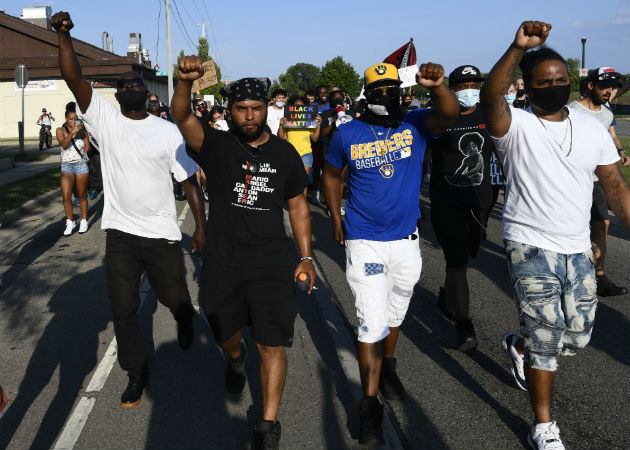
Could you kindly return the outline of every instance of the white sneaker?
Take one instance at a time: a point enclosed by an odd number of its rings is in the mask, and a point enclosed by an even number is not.
[[[88,223],[86,219],[82,219],[80,222],[79,228],[79,232],[80,234],[84,233],[88,231]]]
[[[519,340],[519,336],[513,333],[507,333],[502,337],[501,342],[502,346],[511,362],[511,366],[510,370],[517,386],[524,391],[528,390],[525,378],[524,369],[524,359],[523,355],[519,354],[515,347],[515,343]]]
[[[68,219],[66,221],[66,227],[63,234],[64,236],[68,236],[72,234],[73,230],[76,228],[76,224],[75,221]]]
[[[545,426],[539,425],[537,428],[536,424],[532,425],[530,432],[527,439],[530,446],[536,450],[566,450],[559,436],[559,429],[555,421],[554,421]]]

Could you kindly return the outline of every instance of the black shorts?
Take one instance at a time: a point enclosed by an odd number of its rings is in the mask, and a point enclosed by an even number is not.
[[[599,181],[595,181],[593,187],[593,198],[591,212],[591,221],[600,221],[609,220],[608,205],[604,190]]]
[[[223,265],[204,260],[201,279],[201,288],[202,304],[213,332],[216,342],[221,343],[226,341],[245,326],[251,327],[252,337],[256,343],[266,346],[276,347],[280,346],[292,347],[294,324],[298,311],[298,304],[293,281],[293,272],[289,266],[281,267],[246,268]]]
[[[443,250],[446,262],[446,267],[453,268],[463,267],[467,265],[469,256],[474,258],[479,248],[484,230],[487,224],[487,218],[484,210],[466,208],[462,203],[447,195],[431,196],[431,222],[438,241]]]

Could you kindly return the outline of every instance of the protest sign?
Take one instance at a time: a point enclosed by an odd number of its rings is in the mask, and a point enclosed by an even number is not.
[[[316,118],[318,113],[318,105],[292,106],[288,105],[284,107],[284,116],[287,120],[283,128],[317,128],[317,122]]]
[[[193,92],[197,92],[202,90],[208,87],[218,84],[218,80],[213,60],[210,60],[203,63],[202,65],[204,69],[204,75],[200,78],[194,81],[191,90]]]

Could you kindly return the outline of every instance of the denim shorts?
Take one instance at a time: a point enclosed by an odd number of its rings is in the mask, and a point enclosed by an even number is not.
[[[76,175],[80,175],[90,172],[86,161],[80,161],[76,162],[61,162],[61,172],[64,172]]]
[[[313,154],[314,153],[310,152],[302,156],[301,157],[303,163],[305,167],[312,167],[313,165]]]
[[[597,302],[595,273],[592,253],[590,249],[582,253],[570,254],[562,254],[509,240],[504,241],[508,265],[518,304],[520,327],[525,344],[525,361],[531,368],[548,371],[556,371],[558,355],[574,355],[576,351],[585,347],[590,340],[594,321]]]

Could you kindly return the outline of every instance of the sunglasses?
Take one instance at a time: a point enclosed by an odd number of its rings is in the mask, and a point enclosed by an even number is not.
[[[117,80],[117,87],[120,88],[124,88],[129,86],[136,87],[140,87],[145,85],[144,79],[139,77],[135,77],[137,78],[121,78]]]
[[[258,148],[255,149],[249,152],[252,158],[252,160],[250,164],[249,165],[249,171],[253,174],[259,172],[261,168],[261,164],[258,160],[262,155],[262,149]]]
[[[369,91],[366,96],[374,100],[381,98],[383,95],[387,95],[391,97],[395,97],[400,96],[401,91],[399,87],[388,87],[384,90],[380,88],[375,88]]]

